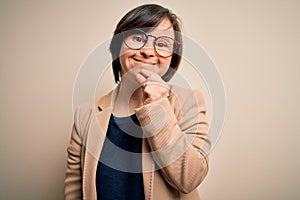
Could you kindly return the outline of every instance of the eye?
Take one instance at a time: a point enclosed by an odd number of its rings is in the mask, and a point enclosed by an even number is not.
[[[166,43],[160,42],[161,43],[157,43],[157,46],[161,48],[170,46]]]
[[[134,29],[129,31],[128,31],[124,33],[124,42],[127,46],[128,47],[132,49],[139,49],[143,47],[147,41],[147,35],[141,31],[136,29]]]
[[[155,44],[157,48],[163,49],[167,49],[169,50],[173,48],[174,41],[173,40],[173,39],[166,37],[162,36],[164,37],[159,37],[156,42],[156,44]]]
[[[139,35],[135,35],[131,38],[135,41],[138,42],[144,42],[144,39]]]

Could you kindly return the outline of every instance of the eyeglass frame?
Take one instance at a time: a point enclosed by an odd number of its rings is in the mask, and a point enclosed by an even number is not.
[[[148,34],[142,30],[137,28],[136,30],[140,31],[142,33],[146,36],[146,42],[139,48],[133,48],[128,45],[125,41],[126,35],[125,37],[125,32],[129,30],[122,30],[123,40],[124,44],[129,48],[133,50],[139,50],[141,49],[147,44],[149,37],[153,37],[154,38],[153,45],[155,52],[156,55],[163,58],[167,58],[173,56],[174,54],[179,48],[181,44],[181,43],[172,38],[168,36],[161,36],[157,37],[153,35]],[[164,37],[172,39],[174,41],[173,48],[174,48],[171,55],[165,56],[160,55],[157,51],[155,45],[156,41],[160,38],[161,38]],[[174,47],[175,44],[175,49]]]

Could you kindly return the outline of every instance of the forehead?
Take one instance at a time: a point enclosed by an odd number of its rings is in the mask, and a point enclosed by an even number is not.
[[[174,31],[173,26],[169,19],[167,18],[163,19],[156,27],[154,27],[147,32],[149,34],[156,36],[165,36],[174,37]]]

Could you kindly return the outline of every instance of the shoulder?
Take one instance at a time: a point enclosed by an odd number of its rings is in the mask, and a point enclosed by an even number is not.
[[[81,135],[82,137],[82,134],[87,126],[87,125],[89,122],[93,112],[93,103],[91,100],[90,102],[86,102],[79,105],[77,107],[74,113],[74,124],[76,129],[80,136]]]

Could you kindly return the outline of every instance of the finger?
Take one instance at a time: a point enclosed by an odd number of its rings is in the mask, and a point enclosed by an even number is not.
[[[156,73],[151,71],[145,70],[142,71],[142,69],[140,73],[144,76],[145,76],[148,82],[151,81],[156,82],[165,83],[160,76],[161,75],[159,75]]]
[[[159,86],[158,87],[156,83],[155,84],[151,86],[149,84],[148,86],[144,88],[144,91],[146,98],[144,101],[145,104],[147,104],[158,100],[162,98],[170,96],[169,95],[169,90],[163,87]]]
[[[146,79],[144,76],[139,73],[137,73],[136,76],[137,81],[141,84],[145,83]]]
[[[168,84],[159,82],[151,81],[147,81],[146,83],[145,81],[145,86],[149,86],[154,85],[159,86],[165,88],[169,90],[170,88],[170,86]]]

